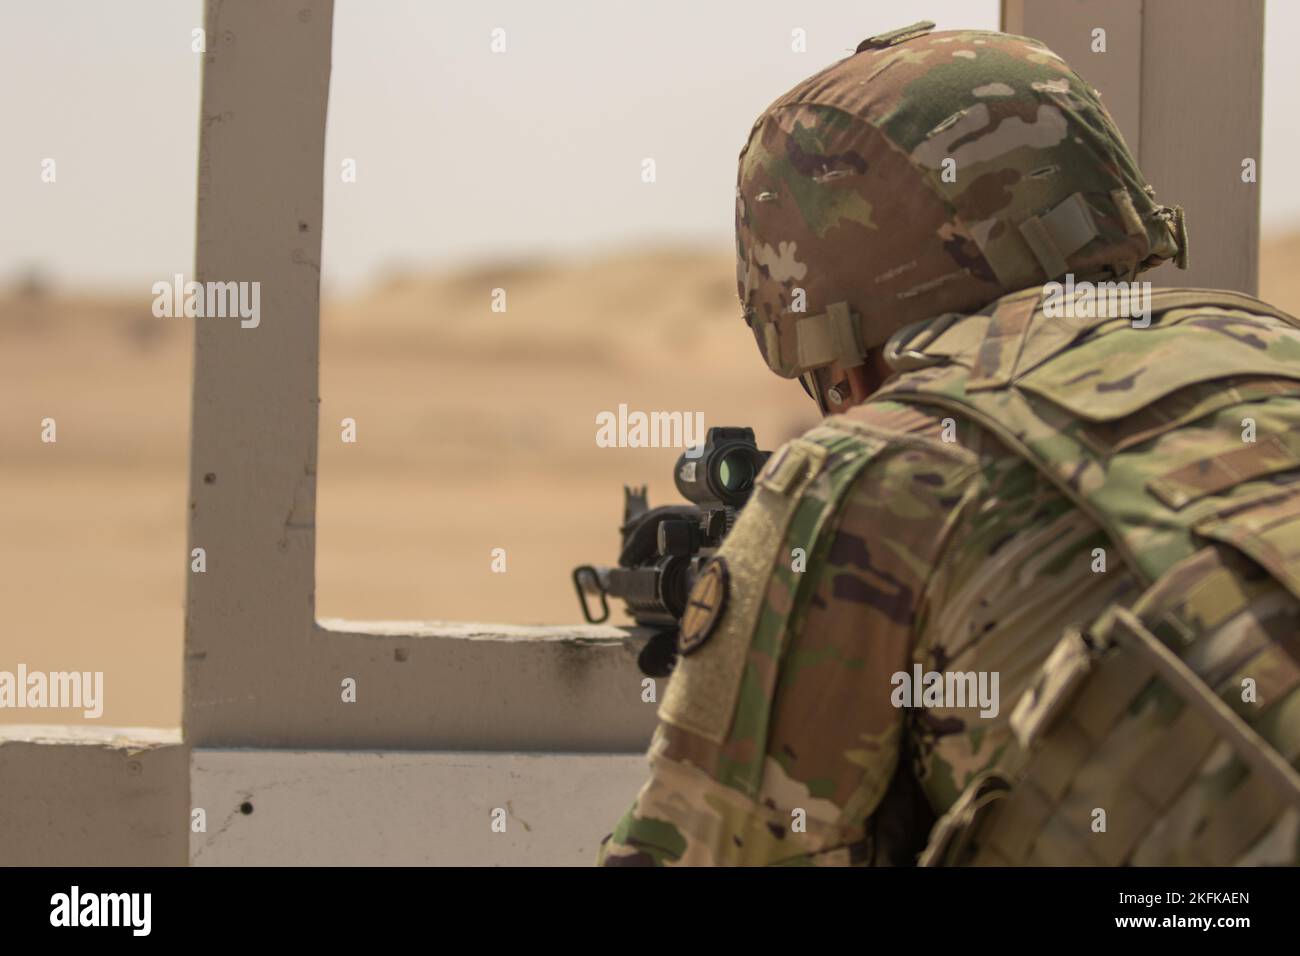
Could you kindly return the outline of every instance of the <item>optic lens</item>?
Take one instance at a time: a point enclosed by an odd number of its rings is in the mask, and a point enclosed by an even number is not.
[[[730,492],[739,492],[748,487],[753,478],[753,465],[750,456],[742,452],[733,452],[724,456],[719,465],[718,477],[723,488]]]

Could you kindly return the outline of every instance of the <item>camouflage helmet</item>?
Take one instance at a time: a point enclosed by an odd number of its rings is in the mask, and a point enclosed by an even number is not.
[[[1010,292],[1071,274],[1084,278],[1128,278],[1169,258],[1185,266],[1186,235],[1181,209],[1159,205],[1096,91],[1038,40],[984,31],[932,32],[934,24],[927,22],[863,41],[853,54],[797,85],[760,115],[740,156],[736,217],[739,297],[768,366],[782,376],[800,379],[826,411],[824,395],[840,370],[863,364],[867,353],[908,323],[950,312],[972,312]],[[843,399],[830,389],[832,404]]]

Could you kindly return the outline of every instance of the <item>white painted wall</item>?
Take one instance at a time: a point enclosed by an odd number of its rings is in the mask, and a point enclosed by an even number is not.
[[[591,866],[600,844],[629,805],[647,774],[644,758],[636,755],[583,755],[552,753],[463,753],[200,750],[192,752],[193,804],[207,811],[207,832],[190,834],[190,860],[193,865]],[[493,812],[503,810],[504,833],[492,830]]]

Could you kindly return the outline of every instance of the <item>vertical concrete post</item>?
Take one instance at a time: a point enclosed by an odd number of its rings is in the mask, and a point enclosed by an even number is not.
[[[1216,0],[1002,0],[1002,29],[1043,40],[1098,89],[1161,202],[1185,207],[1190,234],[1190,269],[1181,272],[1168,263],[1145,275],[1157,285],[1227,288],[1254,294],[1258,289],[1259,184],[1242,182],[1242,160],[1260,158],[1264,0],[1223,3]],[[1105,52],[1094,52],[1095,31],[1104,30]]]
[[[258,0],[209,0],[206,10],[207,51],[203,66],[197,223],[196,280],[260,284],[260,323],[246,328],[239,318],[196,318],[188,547],[206,549],[206,572],[189,574],[186,615],[185,735],[192,746],[244,740],[276,725],[275,700],[300,696],[294,662],[304,660],[314,628],[314,524],[319,348],[319,292],[325,122],[330,69],[333,0],[268,3]]]
[[[1185,206],[1190,238],[1190,268],[1184,273],[1167,264],[1152,272],[1151,281],[1163,285],[1226,288],[1256,294],[1258,290],[1260,185],[1242,181],[1242,160],[1259,161],[1262,131],[1264,1],[1248,0],[1226,4],[1210,0],[1143,0],[1142,134],[1141,165],[1163,201]]]
[[[513,628],[480,624],[318,625],[314,618],[315,506],[319,388],[319,292],[324,146],[332,25],[332,0],[209,0],[202,97],[196,269],[198,281],[260,283],[260,323],[242,328],[240,318],[196,318],[189,547],[206,551],[206,572],[189,574],[186,622],[185,740],[192,748],[260,747],[635,751],[646,746],[655,711],[641,700],[633,637],[615,628]],[[358,689],[358,703],[342,701],[343,681]]]

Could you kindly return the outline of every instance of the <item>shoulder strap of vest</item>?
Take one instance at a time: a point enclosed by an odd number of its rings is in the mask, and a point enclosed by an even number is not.
[[[1081,509],[1104,528],[1126,564],[1147,584],[1193,551],[1195,526],[1211,519],[1223,500],[1208,493],[1193,501],[1168,499],[1152,492],[1161,487],[1151,462],[1130,454],[1111,454],[1090,442],[1086,423],[1064,408],[1016,385],[1018,368],[1041,366],[1083,334],[1087,320],[1068,323],[1042,318],[1040,289],[1033,289],[1002,298],[979,315],[936,323],[940,328],[909,327],[890,343],[890,355],[904,353],[916,368],[890,381],[870,399],[898,401],[950,408],[993,432],[1009,449],[1032,464]],[[1270,316],[1300,330],[1300,320],[1245,294],[1214,290],[1176,289],[1151,294],[1151,315],[1199,306],[1233,309]],[[1283,448],[1268,448],[1276,460],[1251,465],[1259,475],[1300,466],[1300,452],[1286,441]],[[967,333],[983,323],[987,326],[977,345]],[[1032,362],[1021,363],[1027,349],[1032,349]],[[1105,317],[1092,325],[1115,321]]]
[[[1151,292],[1151,306],[1153,313],[1204,305],[1215,307],[1240,309],[1277,318],[1299,328],[1300,318],[1248,294],[1227,290],[1186,288],[1182,289],[1164,289]]]
[[[978,349],[970,355],[972,371],[967,387],[970,392],[1005,387],[1021,369],[1035,365],[1068,346],[1078,337],[1098,326],[1114,321],[1117,315],[1106,310],[1097,310],[1103,314],[1054,323],[1044,321],[1045,304],[1040,289],[1036,288],[1004,297],[995,303]],[[1300,320],[1286,312],[1247,294],[1223,290],[1193,289],[1165,289],[1149,293],[1140,303],[1154,316],[1180,309],[1202,307],[1242,310],[1275,318],[1299,329]],[[950,332],[947,339],[959,345],[959,337]],[[1117,298],[1127,304],[1130,300],[1126,291]]]

